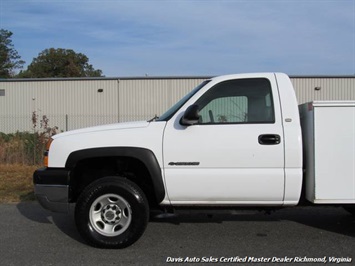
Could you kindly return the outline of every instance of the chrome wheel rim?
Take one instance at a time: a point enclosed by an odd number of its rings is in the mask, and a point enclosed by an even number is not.
[[[131,208],[128,202],[123,198],[115,194],[105,194],[96,199],[91,205],[89,214],[90,222],[93,227],[95,231],[105,236],[111,237],[116,236],[121,234],[128,228],[131,223],[132,219],[132,213]]]

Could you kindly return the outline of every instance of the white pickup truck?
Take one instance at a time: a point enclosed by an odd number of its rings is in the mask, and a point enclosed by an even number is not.
[[[93,246],[105,248],[124,248],[135,242],[143,233],[148,223],[150,211],[154,209],[169,210],[182,207],[205,208],[275,207],[294,206],[306,202],[310,204],[336,204],[355,214],[355,102],[314,102],[298,106],[293,86],[288,76],[281,73],[258,73],[221,76],[203,82],[160,117],[149,121],[108,125],[66,132],[52,137],[45,155],[45,167],[37,170],[34,174],[35,194],[43,207],[56,212],[66,212],[70,203],[75,203],[75,219],[78,230],[84,239]]]

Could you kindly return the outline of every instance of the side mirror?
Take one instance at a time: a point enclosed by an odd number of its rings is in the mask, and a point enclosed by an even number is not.
[[[195,104],[190,106],[186,109],[186,110],[182,118],[181,119],[181,124],[186,126],[190,126],[198,123],[200,118],[199,113],[199,106]]]

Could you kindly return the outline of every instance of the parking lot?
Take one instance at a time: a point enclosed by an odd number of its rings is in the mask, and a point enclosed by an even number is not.
[[[247,211],[228,214],[221,213],[213,215],[184,213],[174,216],[167,216],[153,219],[142,238],[132,246],[122,250],[104,250],[93,248],[83,243],[75,228],[73,215],[54,214],[44,210],[35,202],[25,203],[0,205],[1,216],[0,223],[1,228],[0,243],[1,265],[125,265],[130,264],[147,265],[153,265],[177,262],[203,263],[246,264],[250,265],[264,263],[276,262],[303,265],[302,260],[326,257],[328,264],[331,257],[349,259],[355,258],[355,218],[340,208],[328,207],[302,207],[283,209],[269,215]]]

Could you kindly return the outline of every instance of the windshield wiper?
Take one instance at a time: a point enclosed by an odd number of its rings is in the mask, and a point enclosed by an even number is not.
[[[160,118],[156,115],[151,119],[146,122],[152,122],[157,120],[158,119]]]

